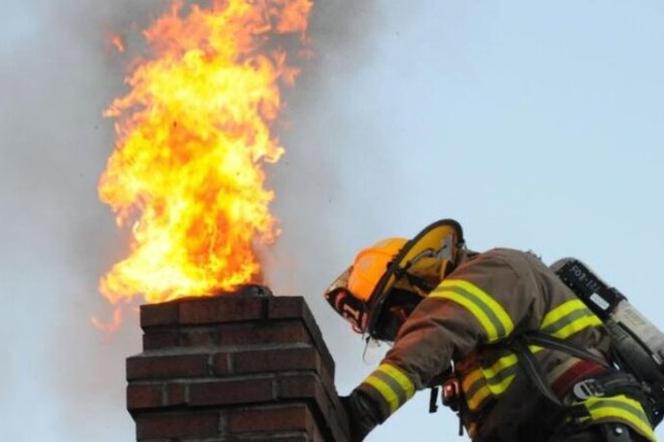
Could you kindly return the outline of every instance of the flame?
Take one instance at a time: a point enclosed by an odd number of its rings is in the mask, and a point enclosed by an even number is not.
[[[122,53],[126,52],[126,45],[124,39],[119,35],[115,35],[115,34],[110,36],[110,43],[113,47],[118,53]]]
[[[116,306],[114,309],[112,318],[109,322],[105,322],[95,317],[90,318],[91,323],[94,327],[100,331],[108,333],[113,333],[117,331],[120,327],[122,322],[122,318],[123,312],[122,307]]]
[[[151,57],[136,61],[126,81],[131,91],[111,103],[104,116],[116,118],[117,143],[99,182],[99,196],[115,213],[118,226],[131,229],[130,255],[114,265],[100,281],[100,291],[113,304],[142,296],[149,302],[162,302],[182,296],[206,295],[247,283],[260,283],[262,274],[256,246],[273,243],[279,233],[276,221],[268,209],[275,195],[266,186],[265,164],[277,162],[284,151],[272,130],[282,107],[280,85],[293,83],[299,71],[288,63],[289,53],[279,45],[306,46],[307,21],[312,5],[311,0],[213,0],[208,8],[177,1],[144,32]]]

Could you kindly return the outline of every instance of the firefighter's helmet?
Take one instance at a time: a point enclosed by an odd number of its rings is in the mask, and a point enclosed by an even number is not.
[[[455,265],[459,252],[464,246],[462,229],[459,223],[453,220],[446,219],[431,224],[411,240],[400,238],[388,238],[360,251],[356,256],[352,265],[337,278],[325,293],[326,299],[334,309],[351,323],[355,331],[368,334],[372,338],[389,341],[394,340],[397,330],[416,305],[436,286]]]

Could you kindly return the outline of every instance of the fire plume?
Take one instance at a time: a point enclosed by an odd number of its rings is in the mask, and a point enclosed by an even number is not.
[[[268,207],[275,194],[266,187],[265,164],[277,162],[284,151],[272,130],[282,107],[280,87],[293,82],[299,71],[289,65],[290,52],[281,48],[306,45],[307,20],[312,6],[311,0],[212,0],[207,7],[176,2],[144,32],[150,56],[134,62],[126,81],[131,91],[111,103],[104,116],[116,119],[116,146],[101,177],[98,190],[100,199],[113,209],[118,226],[131,229],[130,255],[114,265],[100,281],[100,290],[113,304],[141,295],[149,302],[160,302],[183,296],[206,295],[247,283],[260,283],[262,274],[256,246],[273,242],[278,234],[277,224]]]
[[[122,53],[126,52],[126,45],[122,37],[118,35],[111,35],[110,38],[110,43],[117,52]]]

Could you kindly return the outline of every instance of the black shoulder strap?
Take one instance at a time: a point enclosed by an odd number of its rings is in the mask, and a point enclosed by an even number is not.
[[[609,364],[601,357],[591,352],[574,345],[562,339],[539,332],[534,331],[524,333],[521,335],[526,344],[531,345],[538,345],[546,348],[563,352],[581,359],[590,360],[606,368],[610,368]]]
[[[529,348],[526,340],[522,337],[518,337],[511,341],[510,347],[517,356],[518,362],[520,366],[528,377],[533,382],[540,392],[545,397],[551,402],[560,408],[564,408],[565,406],[553,391],[540,367],[539,363]]]
[[[508,347],[516,354],[519,366],[533,383],[543,396],[559,409],[565,411],[571,417],[575,418],[588,416],[588,411],[582,404],[572,405],[564,404],[553,391],[545,376],[537,359],[529,347],[529,345],[535,345],[548,346],[549,342],[532,335],[523,334],[514,338],[509,342]],[[557,346],[558,342],[552,341]],[[567,347],[570,344],[565,343]],[[593,354],[588,352],[589,356]],[[581,352],[586,352],[582,349]]]
[[[594,382],[600,382],[601,390],[608,394],[614,394],[618,392],[627,392],[642,404],[653,426],[657,426],[662,419],[663,403],[653,404],[643,390],[643,386],[638,380],[628,373],[618,371],[599,356],[584,349],[579,348],[568,342],[539,332],[529,332],[521,334],[506,342],[505,346],[516,354],[519,365],[524,372],[535,385],[542,395],[556,406],[568,413],[570,417],[583,417],[589,415],[586,407],[581,404],[571,405],[564,404],[553,391],[542,370],[539,362],[529,347],[534,345],[564,352],[581,359],[591,360],[601,365],[609,370],[609,374]]]

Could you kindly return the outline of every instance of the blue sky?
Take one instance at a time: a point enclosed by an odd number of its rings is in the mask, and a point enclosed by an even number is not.
[[[660,54],[664,45],[664,6],[659,2],[578,1],[536,2],[517,1],[377,0],[347,4],[332,0],[320,5],[311,30],[318,58],[304,71],[297,89],[288,93],[288,130],[280,135],[288,155],[269,171],[279,197],[273,205],[285,232],[273,255],[269,278],[277,293],[306,295],[337,361],[337,385],[342,394],[351,390],[380,360],[380,350],[372,350],[364,363],[362,341],[322,303],[320,292],[352,259],[356,250],[385,236],[412,235],[437,218],[454,217],[463,223],[470,247],[480,250],[501,246],[535,250],[548,263],[568,254],[584,259],[664,329],[664,304],[660,292],[664,247],[662,193],[664,186],[664,63]],[[141,350],[136,318],[129,318],[125,330],[110,338],[91,331],[88,317],[109,313],[96,291],[96,279],[123,251],[123,235],[114,230],[112,214],[96,200],[95,184],[112,144],[112,124],[100,117],[102,108],[123,89],[121,61],[104,52],[104,33],[109,29],[129,29],[132,21],[144,22],[167,5],[168,1],[31,1],[5,5],[5,24],[0,31],[0,86],[6,99],[0,102],[0,237],[0,293],[7,319],[0,323],[0,334],[15,345],[0,350],[0,402],[6,417],[0,439],[18,441],[133,440],[133,423],[124,410],[124,358]],[[447,410],[429,417],[425,391],[370,436],[369,441],[401,441],[416,434],[420,441],[456,440],[457,422]]]

